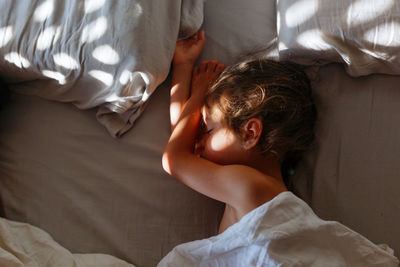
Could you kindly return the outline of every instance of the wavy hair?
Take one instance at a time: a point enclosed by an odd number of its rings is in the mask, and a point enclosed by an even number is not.
[[[223,113],[227,123],[243,141],[242,126],[251,118],[258,118],[262,121],[263,129],[258,145],[262,153],[273,153],[281,160],[298,158],[301,153],[309,148],[314,138],[314,126],[316,118],[316,110],[313,100],[310,81],[300,65],[288,62],[279,62],[263,59],[249,60],[227,67],[217,80],[213,83],[205,97],[205,104],[208,109],[216,105]]]

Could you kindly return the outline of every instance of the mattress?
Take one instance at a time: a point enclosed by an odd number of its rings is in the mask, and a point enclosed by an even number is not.
[[[320,69],[318,75],[314,81],[314,86],[319,116],[316,133],[317,137],[316,144],[313,150],[308,153],[298,171],[297,180],[297,187],[301,194],[319,216],[327,220],[336,220],[364,235],[375,243],[387,243],[395,250],[395,255],[399,256],[400,242],[400,230],[397,225],[400,220],[400,210],[398,189],[400,185],[399,176],[400,168],[397,163],[400,158],[400,145],[398,137],[400,133],[400,128],[396,122],[400,119],[400,109],[398,103],[400,96],[398,88],[399,76],[383,75],[372,75],[364,77],[354,78],[347,75],[343,66],[338,64],[331,64]]]
[[[162,169],[161,156],[170,134],[169,113],[169,78],[155,90],[133,127],[120,138],[113,138],[96,120],[96,109],[81,110],[70,104],[50,101],[37,97],[13,93],[9,102],[0,113],[0,192],[3,217],[32,224],[46,231],[60,244],[74,253],[107,253],[139,266],[153,266],[175,246],[181,243],[216,235],[223,210],[223,204],[198,194],[166,174]],[[355,78],[348,75],[343,65],[334,63],[310,70],[318,112],[315,146],[305,156],[295,171],[293,191],[308,203],[322,219],[338,221],[360,233],[375,243],[385,243],[394,249],[398,258],[400,249],[400,208],[399,181],[400,139],[399,76],[378,74]],[[228,5],[219,1],[209,1],[205,3],[203,28],[206,32],[207,42],[200,60],[217,59],[226,64],[232,64],[250,54],[273,58],[277,57],[275,1],[254,1],[250,4],[239,0],[231,0]]]

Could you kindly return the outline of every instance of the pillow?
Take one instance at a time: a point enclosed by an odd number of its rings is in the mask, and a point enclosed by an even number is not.
[[[279,0],[277,4],[277,22],[279,45],[279,56],[281,60],[291,60],[303,64],[322,64],[330,62],[341,62],[345,64],[347,72],[353,76],[360,76],[375,73],[400,74],[400,2],[396,0],[338,0],[334,1],[328,0]]]
[[[175,0],[171,1],[139,0],[135,1],[125,0],[114,1],[110,0],[2,0],[0,4],[0,74],[10,84],[10,88],[22,93],[40,96],[47,99],[65,102],[71,102],[79,108],[86,109],[100,106],[97,118],[113,136],[120,136],[130,128],[143,110],[148,99],[156,88],[167,76],[180,28],[182,37],[189,36],[199,29],[202,22],[202,9],[203,1],[193,0]]]
[[[203,27],[207,38],[207,43],[198,61],[216,59],[227,65],[235,64],[250,57],[259,57],[277,60],[278,58],[276,23],[276,0],[254,0],[250,1],[236,0],[230,0],[228,4],[223,1],[207,1],[204,6],[205,16]]]

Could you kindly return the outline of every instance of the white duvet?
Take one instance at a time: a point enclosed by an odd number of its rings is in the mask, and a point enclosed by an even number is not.
[[[0,267],[21,267],[25,266],[30,267],[66,267],[70,266],[79,267],[135,267],[135,266],[112,256],[103,254],[73,254],[55,242],[49,234],[38,228],[28,224],[11,221],[0,217]]]
[[[277,266],[398,266],[399,262],[397,258],[393,256],[393,251],[385,245],[377,246],[364,237],[337,222],[320,220],[307,204],[290,192],[284,192],[265,204],[255,209],[246,215],[237,223],[233,225],[221,234],[210,238],[182,244],[176,247],[166,256],[161,261],[158,266]]]
[[[51,100],[72,103],[81,109],[100,107],[96,116],[99,122],[106,127],[112,136],[120,136],[130,129],[143,111],[149,98],[160,84],[165,80],[168,74],[178,35],[182,38],[190,36],[199,29],[203,20],[203,0],[171,0],[167,1],[149,0],[17,0],[0,0],[0,75],[8,83],[10,88],[21,93],[38,96]]]

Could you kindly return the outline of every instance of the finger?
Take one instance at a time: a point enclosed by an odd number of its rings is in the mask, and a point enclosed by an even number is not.
[[[195,67],[194,67],[193,71],[193,75],[198,75],[200,70],[201,69],[197,66]]]
[[[197,42],[197,39],[196,34],[195,34],[191,35],[191,36],[181,40],[180,41],[184,43],[193,44]]]
[[[183,40],[179,40],[175,43],[178,45],[183,44],[185,41],[185,39],[181,39]]]
[[[217,65],[218,65],[218,61],[216,60],[210,60],[207,65],[207,71],[210,72],[215,72]]]
[[[202,49],[206,41],[205,34],[205,33],[203,30],[199,32],[198,35],[197,43],[201,48]]]
[[[214,66],[212,62],[213,61],[208,61],[207,64],[206,70],[207,72],[211,72],[214,71]]]
[[[226,67],[224,64],[220,63],[219,63],[216,68],[216,72],[217,72],[221,73]]]
[[[205,72],[207,69],[208,61],[204,61],[200,63],[200,68],[199,66],[200,70],[200,71]]]
[[[197,31],[194,35],[193,33],[193,41],[194,39],[197,43],[198,39],[198,35]]]
[[[205,31],[203,30],[202,29],[199,33],[199,37],[198,35],[199,39],[198,37],[199,40],[204,40],[205,42]]]

